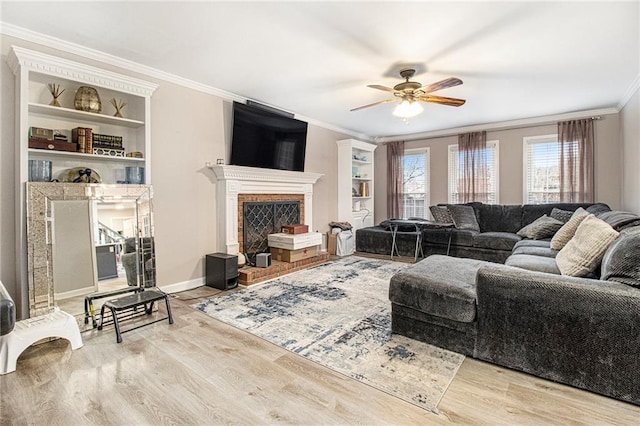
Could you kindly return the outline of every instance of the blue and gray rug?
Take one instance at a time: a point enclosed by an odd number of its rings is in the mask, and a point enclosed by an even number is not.
[[[391,335],[391,316],[388,292],[390,276],[408,265],[402,263],[352,256],[289,275],[243,290],[193,305],[197,309],[215,318],[255,335],[343,374],[426,409],[434,411],[465,356],[397,335]]]

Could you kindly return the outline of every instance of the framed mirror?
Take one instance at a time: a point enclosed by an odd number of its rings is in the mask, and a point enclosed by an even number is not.
[[[87,295],[127,287],[154,287],[156,279],[152,205],[152,189],[150,185],[112,185],[77,183],[61,183],[27,182],[27,257],[29,312],[32,317],[46,313],[56,306],[79,318],[84,316],[84,300]]]

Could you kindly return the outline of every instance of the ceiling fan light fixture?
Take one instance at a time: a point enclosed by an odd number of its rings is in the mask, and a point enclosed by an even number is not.
[[[411,118],[416,116],[423,112],[424,108],[417,102],[407,101],[409,100],[404,100],[399,104],[397,105],[393,112],[394,116],[402,118]]]

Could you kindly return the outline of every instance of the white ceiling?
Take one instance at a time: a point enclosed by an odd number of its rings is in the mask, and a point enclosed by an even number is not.
[[[323,2],[2,2],[0,21],[101,51],[243,97],[266,103],[317,121],[373,137],[411,134],[450,128],[586,110],[620,106],[637,86],[640,69],[639,2]],[[393,86],[401,81],[396,72],[406,64],[417,64],[419,71],[414,79],[426,85],[452,76],[463,79],[463,85],[433,93],[468,100],[461,108],[425,103],[425,112],[406,123],[391,115],[394,103],[350,113],[351,108],[389,98],[387,93],[366,87],[367,83]]]

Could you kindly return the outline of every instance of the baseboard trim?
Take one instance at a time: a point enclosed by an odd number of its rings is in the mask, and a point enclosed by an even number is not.
[[[205,285],[205,277],[195,279],[181,282],[167,285],[163,286],[158,286],[161,290],[167,293],[175,293],[189,290]]]

